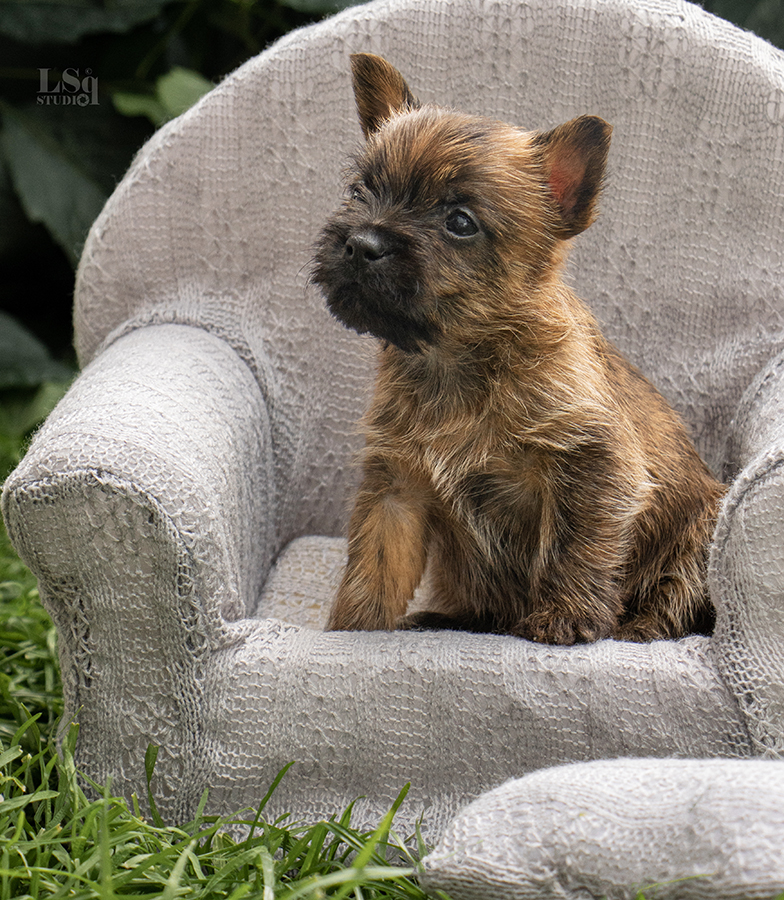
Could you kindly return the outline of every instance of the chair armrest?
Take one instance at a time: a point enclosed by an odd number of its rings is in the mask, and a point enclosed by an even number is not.
[[[778,756],[784,753],[784,617],[780,600],[784,594],[784,354],[778,355],[761,371],[745,393],[734,416],[724,469],[731,483],[720,514],[711,551],[709,574],[711,595],[717,609],[717,624],[711,647],[714,662],[737,699],[746,717],[756,753]]]
[[[466,807],[448,827],[439,845],[423,861],[423,885],[428,892],[443,891],[455,900],[524,900],[530,898],[634,897],[643,892],[646,897],[724,900],[776,896],[784,887],[784,768],[772,760],[694,760],[618,759],[547,768],[499,786]]]
[[[119,339],[86,368],[36,436],[24,460],[6,482],[1,502],[11,541],[39,581],[41,597],[58,627],[66,706],[65,723],[78,712],[81,726],[79,757],[87,775],[102,782],[107,773],[90,761],[116,761],[114,786],[122,791],[123,772],[138,789],[147,742],[178,748],[176,767],[203,765],[207,754],[187,745],[200,740],[201,666],[208,655],[232,640],[228,627],[254,605],[276,550],[273,481],[268,418],[261,392],[250,370],[225,342],[199,329],[177,324],[142,328]],[[167,760],[159,759],[156,771],[162,807],[167,803],[167,782],[179,784],[204,785],[204,773],[167,772]],[[175,821],[193,798],[180,798],[169,812]]]

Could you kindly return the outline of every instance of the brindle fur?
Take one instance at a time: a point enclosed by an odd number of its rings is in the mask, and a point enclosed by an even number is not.
[[[704,587],[706,556],[722,490],[697,454],[680,420],[653,386],[602,335],[592,314],[560,279],[566,241],[592,224],[612,128],[599,118],[583,116],[546,133],[526,133],[502,123],[417,102],[399,72],[379,57],[362,53],[352,58],[355,94],[366,145],[351,169],[349,198],[326,225],[317,250],[313,278],[324,290],[330,310],[347,326],[381,338],[375,395],[365,419],[364,477],[350,522],[348,564],[327,624],[337,630],[445,627],[511,634],[563,645],[609,637],[645,641],[711,630],[714,615]],[[427,611],[406,617],[407,606],[429,560],[433,590]]]

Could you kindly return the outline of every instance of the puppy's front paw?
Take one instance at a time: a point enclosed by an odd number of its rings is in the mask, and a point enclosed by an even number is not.
[[[608,624],[585,619],[576,619],[546,611],[539,611],[531,614],[512,629],[512,634],[535,642],[559,645],[572,645],[576,643],[590,643],[609,636],[611,629]]]
[[[326,626],[326,631],[361,631],[394,630],[394,622],[388,621],[386,617],[369,608],[356,608],[352,609],[333,607]]]
[[[343,585],[339,591],[332,606],[326,627],[326,631],[361,631],[394,630],[395,626],[395,618],[385,606],[375,598],[356,593]]]

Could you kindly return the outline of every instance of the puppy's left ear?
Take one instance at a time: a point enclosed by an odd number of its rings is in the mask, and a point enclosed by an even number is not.
[[[546,180],[558,214],[557,236],[564,239],[575,236],[587,228],[595,219],[595,205],[600,191],[609,149],[612,127],[601,118],[593,116],[581,116],[535,137],[534,144],[542,148]]]
[[[395,111],[419,108],[419,102],[410,90],[401,73],[383,58],[374,54],[360,53],[351,55],[353,86],[360,122],[365,138],[377,130]]]

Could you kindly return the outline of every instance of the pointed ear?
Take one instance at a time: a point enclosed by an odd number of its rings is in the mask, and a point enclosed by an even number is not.
[[[609,149],[612,127],[601,118],[593,116],[581,116],[536,137],[533,142],[542,148],[547,184],[554,200],[560,221],[556,235],[561,238],[570,238],[586,229],[595,218],[595,204],[600,191]]]
[[[393,112],[408,108],[413,109],[419,107],[419,102],[411,92],[403,77],[397,69],[381,57],[373,54],[361,53],[351,55],[353,87],[361,126],[365,137],[378,130],[385,120],[389,118]]]

